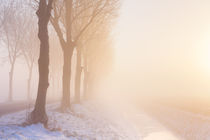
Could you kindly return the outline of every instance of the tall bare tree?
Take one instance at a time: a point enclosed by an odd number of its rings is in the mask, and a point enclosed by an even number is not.
[[[87,83],[88,75],[88,67],[87,65],[88,59],[87,55],[84,55],[88,52],[95,52],[99,51],[99,49],[104,42],[106,42],[107,38],[109,38],[108,34],[109,35],[114,24],[113,24],[117,16],[118,11],[120,2],[120,0],[110,0],[110,4],[111,2],[112,4],[106,6],[106,7],[95,19],[93,23],[89,26],[80,39],[77,44],[76,51],[77,49],[77,63],[76,70],[75,89],[75,99],[78,103],[80,101],[81,91],[80,93],[81,85],[81,79],[82,69],[84,72],[85,77],[84,81],[86,81],[83,83]],[[99,40],[103,43],[99,44],[93,44],[94,40],[96,42],[98,42],[97,39],[100,39],[98,38],[102,36],[105,38]],[[81,21],[79,22],[83,23],[87,22],[82,20],[88,20],[86,19],[80,19]],[[83,88],[85,93],[87,88],[87,84],[84,84],[86,88]],[[89,53],[89,57],[94,53]],[[94,59],[97,59],[102,60],[97,57]],[[91,44],[94,46],[90,47],[90,45]],[[104,34],[107,34],[107,36],[104,36]],[[83,66],[81,66],[83,61]],[[98,63],[94,64],[97,65],[97,64]]]
[[[113,56],[114,50],[112,44],[113,46],[112,40],[110,37],[109,32],[108,34],[105,30],[104,32],[100,33],[97,37],[92,39],[86,46],[88,49],[85,50],[84,54],[86,59],[84,64],[85,66],[85,82],[84,84],[85,92],[84,94],[85,98],[90,98],[94,95],[96,90],[99,85],[99,84],[108,74],[109,73],[112,66],[113,60]]]
[[[1,32],[2,26],[4,22],[4,17],[5,19],[4,14],[0,14],[0,34]],[[4,4],[1,4],[0,7],[0,13],[3,13],[4,11]],[[1,38],[1,34],[0,36]]]
[[[111,2],[115,0],[57,0],[54,4],[53,17],[52,15],[51,22],[59,38],[60,42],[63,52],[64,57],[63,74],[63,96],[61,106],[62,109],[66,109],[70,107],[70,90],[71,68],[71,64],[72,56],[74,49],[76,46],[78,41],[87,29],[101,13],[107,10],[106,7],[113,4],[114,3]],[[81,22],[81,19],[84,19],[85,22]]]
[[[22,15],[24,18],[24,25],[26,26],[19,27],[24,31],[25,31],[22,37],[21,42],[20,50],[23,57],[26,63],[27,68],[28,70],[27,89],[27,98],[30,102],[31,96],[31,83],[33,72],[33,70],[37,63],[36,62],[38,58],[39,52],[39,41],[37,37],[38,29],[36,26],[36,21],[37,23],[36,17],[34,13],[34,11],[30,6],[28,1],[24,1],[24,8],[22,8]]]
[[[13,98],[13,80],[15,65],[16,61],[19,56],[21,56],[21,48],[23,40],[24,33],[24,29],[26,26],[24,16],[21,15],[20,12],[22,9],[22,5],[21,1],[6,1],[8,2],[4,4],[4,8],[3,13],[1,13],[3,17],[2,28],[3,36],[1,37],[2,41],[3,39],[4,45],[7,49],[8,54],[8,58],[10,66],[9,79],[9,93],[8,100],[10,100],[10,102]]]
[[[50,78],[50,86],[51,92],[52,97],[55,97],[56,93],[58,96],[58,93],[61,94],[61,86],[62,76],[61,78],[62,72],[62,68],[63,60],[62,51],[60,47],[60,43],[58,39],[57,34],[54,32],[53,31],[50,35],[50,61],[51,59],[50,64],[49,68],[50,68],[49,74]]]
[[[36,20],[31,19],[27,22],[29,23],[26,30],[24,39],[26,40],[23,42],[23,46],[21,47],[21,51],[22,53],[28,69],[28,73],[27,88],[27,98],[30,102],[31,98],[31,84],[33,72],[33,70],[37,63],[36,62],[38,58],[39,50],[39,42],[37,36],[37,27],[36,29],[34,25],[33,27],[33,24]],[[28,18],[30,18],[29,16]],[[31,39],[28,39],[29,38]]]
[[[40,54],[38,62],[39,66],[39,80],[37,97],[34,110],[32,111],[30,119],[31,123],[42,123],[46,125],[48,120],[45,108],[46,103],[46,99],[47,89],[49,85],[48,79],[49,71],[49,42],[48,29],[48,25],[51,15],[52,6],[53,0],[40,0],[39,3],[39,7],[37,11],[38,21],[38,37],[40,41]]]

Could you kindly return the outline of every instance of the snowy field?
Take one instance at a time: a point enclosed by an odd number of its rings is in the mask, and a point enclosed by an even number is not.
[[[57,111],[58,104],[48,106],[47,113],[49,117],[49,129],[52,130],[54,129],[56,131],[50,131],[44,128],[42,124],[39,124],[23,127],[21,125],[26,119],[30,110],[24,111],[6,115],[0,117],[0,139],[3,140],[53,140],[87,140],[140,140],[141,138],[135,128],[130,123],[119,116],[114,112],[107,111],[105,107],[101,107],[88,103],[84,103],[81,105],[72,105],[72,111],[66,113],[62,113]]]
[[[142,110],[130,109],[130,110],[126,112],[126,119],[131,121],[132,125],[133,123],[137,130],[137,131],[141,133],[142,140],[184,140],[183,138],[177,135],[171,131],[156,119],[148,114]]]
[[[116,106],[111,108],[103,105],[90,103],[84,103],[80,105],[73,105],[71,112],[66,113],[62,113],[57,111],[58,104],[48,105],[49,127],[50,130],[56,130],[54,131],[50,131],[46,129],[40,124],[33,125],[24,127],[20,126],[27,118],[28,114],[31,110],[23,111],[11,114],[5,115],[0,118],[0,139],[20,140],[24,139],[35,140],[61,140],[101,140],[181,140],[168,130],[156,120],[147,115],[145,112],[130,108],[125,110],[125,108],[117,109]]]
[[[178,109],[160,106],[155,106],[156,110],[151,114],[153,115],[161,122],[166,126],[181,136],[186,140],[210,140],[210,118],[209,116],[205,116],[198,114],[193,113],[184,111]]]

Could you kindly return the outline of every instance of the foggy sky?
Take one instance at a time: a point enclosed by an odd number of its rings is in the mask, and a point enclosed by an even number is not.
[[[119,14],[120,16],[114,29],[115,49],[115,66],[113,71],[109,78],[107,78],[106,91],[108,90],[112,96],[114,91],[114,93],[135,98],[143,96],[158,96],[162,97],[166,96],[173,97],[188,97],[190,96],[202,98],[210,97],[210,7],[210,0],[124,0]],[[27,76],[22,77],[27,74],[26,68],[22,67],[23,62],[18,62],[19,67],[16,68],[15,73],[16,73],[14,87],[15,85],[18,97],[20,92],[24,96],[25,94],[21,88],[25,88],[26,84]],[[7,97],[8,87],[8,74],[9,68],[7,64],[3,65],[0,65],[0,74],[1,78],[0,83],[1,98]],[[5,55],[4,51],[1,56]]]
[[[118,86],[117,93],[124,93],[129,96],[132,95],[135,97],[147,96],[168,97],[178,97],[182,98],[187,97],[203,98],[210,97],[210,17],[210,1],[206,0],[125,0],[120,11],[120,17],[116,29],[116,61],[115,74],[114,72],[116,82]]]

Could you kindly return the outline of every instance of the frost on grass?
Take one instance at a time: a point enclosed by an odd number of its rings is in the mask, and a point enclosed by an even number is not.
[[[48,112],[47,113],[49,117],[48,128],[50,129],[45,129],[42,124],[38,124],[22,127],[21,124],[26,120],[27,116],[27,112],[23,111],[16,113],[11,114],[0,117],[0,139],[10,139],[19,140],[26,139],[35,140],[40,139],[51,140],[56,139],[67,140],[65,139],[72,140],[108,140],[106,139],[113,140],[138,140],[139,138],[132,126],[127,123],[122,117],[115,115],[116,113],[108,111],[102,107],[88,103],[84,103],[81,105],[73,105],[71,111],[64,113],[57,111],[58,104],[51,105],[47,107]],[[53,129],[55,131],[49,131]]]

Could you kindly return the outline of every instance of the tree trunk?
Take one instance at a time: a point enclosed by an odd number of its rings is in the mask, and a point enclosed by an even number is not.
[[[31,83],[33,68],[33,64],[32,64],[29,69],[29,75],[27,83],[27,100],[30,101],[31,99],[31,91],[30,93],[31,89]]]
[[[81,81],[81,75],[82,71],[81,62],[81,53],[80,49],[77,49],[77,59],[76,70],[75,85],[75,102],[78,103],[80,102],[80,95]]]
[[[89,77],[87,69],[85,66],[84,73],[84,94],[83,92],[84,99],[88,99],[88,75]]]
[[[49,0],[47,5],[47,3],[46,0],[40,0],[39,7],[38,12],[37,10],[37,15],[39,19],[38,24],[39,28],[38,32],[38,36],[40,41],[40,54],[38,62],[39,70],[39,77],[38,92],[36,100],[35,107],[32,113],[31,114],[31,118],[30,118],[32,122],[30,123],[42,123],[46,125],[48,120],[45,108],[46,103],[46,99],[47,89],[49,85],[48,79],[49,73],[49,44],[48,29],[47,27],[49,22],[51,10],[52,8],[52,0]]]
[[[61,106],[61,109],[65,111],[66,109],[70,108],[70,89],[71,73],[71,62],[73,51],[73,47],[69,46],[70,47],[65,47],[67,48],[63,51],[64,59],[63,72],[63,76],[62,80],[63,84],[62,86],[63,90],[63,94]]]
[[[53,75],[52,78],[52,97],[54,100],[55,96],[55,75]]]
[[[14,69],[15,63],[14,61],[11,65],[11,68],[9,74],[9,93],[8,100],[11,101],[13,100],[13,79]]]
[[[63,45],[63,54],[64,60],[63,71],[63,75],[62,79],[63,83],[62,87],[63,89],[63,95],[61,105],[61,109],[65,111],[65,110],[70,108],[70,89],[71,71],[71,64],[72,56],[74,48],[74,45],[72,43],[72,31],[71,26],[72,6],[73,0],[65,0],[66,16],[65,14],[66,30],[66,43],[64,47]]]
[[[94,82],[94,78],[91,72],[88,72],[88,76],[87,83],[88,87],[87,91],[86,95],[87,93],[87,98],[85,99],[91,99],[95,93],[95,88],[96,84]]]

